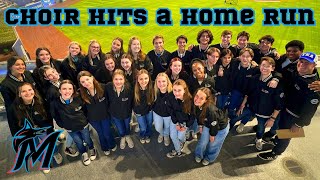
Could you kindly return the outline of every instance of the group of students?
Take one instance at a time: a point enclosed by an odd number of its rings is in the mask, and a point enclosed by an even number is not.
[[[242,132],[246,123],[256,117],[258,121],[256,137],[256,148],[261,151],[264,143],[273,143],[275,146],[272,151],[259,154],[260,159],[272,160],[285,151],[291,139],[277,139],[275,130],[279,128],[287,128],[297,132],[301,127],[309,125],[319,103],[319,77],[316,70],[317,56],[313,53],[303,53],[304,45],[302,41],[294,40],[286,43],[286,54],[281,56],[272,46],[274,39],[269,35],[264,36],[259,40],[259,44],[248,43],[250,35],[244,31],[237,35],[238,45],[229,45],[233,32],[226,30],[222,32],[221,43],[210,46],[213,39],[211,31],[204,29],[198,33],[197,40],[199,44],[186,49],[187,37],[183,35],[177,37],[178,50],[172,53],[164,50],[164,39],[160,34],[153,38],[154,49],[147,54],[143,53],[139,37],[133,37],[129,40],[128,53],[124,52],[123,41],[120,37],[113,40],[110,52],[106,54],[102,53],[100,43],[95,40],[90,41],[87,56],[82,55],[80,43],[71,42],[69,46],[69,54],[62,62],[54,60],[48,48],[38,48],[36,52],[36,67],[32,73],[26,70],[25,62],[20,57],[13,57],[8,60],[7,75],[1,84],[1,92],[5,102],[10,130],[12,135],[20,130],[26,117],[34,126],[42,127],[53,126],[53,121],[68,132],[65,153],[72,156],[82,155],[83,164],[88,165],[96,159],[97,151],[90,136],[89,123],[97,132],[101,148],[106,156],[117,149],[112,125],[116,126],[117,134],[120,138],[119,149],[135,147],[130,134],[130,121],[137,119],[139,127],[139,136],[141,144],[150,143],[153,131],[152,124],[158,133],[157,142],[169,146],[172,141],[174,149],[166,154],[169,158],[182,156],[185,141],[191,137],[197,139],[197,133],[201,134],[195,150],[195,161],[207,165],[215,160],[230,129],[241,120],[236,129],[238,133]],[[53,157],[58,164],[62,162],[62,156],[56,151]],[[266,127],[271,127],[270,131],[264,134]],[[75,142],[78,152],[72,145]],[[47,133],[55,129],[51,128]]]

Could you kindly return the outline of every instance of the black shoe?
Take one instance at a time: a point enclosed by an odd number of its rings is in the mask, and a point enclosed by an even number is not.
[[[268,161],[273,161],[274,160],[278,157],[275,153],[271,151],[272,152],[269,152],[261,153],[257,155],[260,159]]]

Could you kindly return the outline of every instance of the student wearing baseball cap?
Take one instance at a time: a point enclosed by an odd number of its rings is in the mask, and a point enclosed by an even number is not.
[[[285,92],[284,107],[280,113],[279,129],[289,129],[293,132],[301,131],[301,128],[309,125],[316,111],[319,104],[320,97],[320,93],[309,89],[307,85],[319,79],[317,74],[316,65],[318,58],[316,54],[311,52],[306,52],[301,54],[297,63],[297,70],[292,72],[292,78],[287,80],[289,84],[288,88]],[[277,139],[276,142],[276,146],[269,152],[259,154],[258,157],[264,160],[274,160],[285,151],[289,144],[291,139]]]

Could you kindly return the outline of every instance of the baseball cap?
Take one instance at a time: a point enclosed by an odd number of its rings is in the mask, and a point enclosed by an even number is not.
[[[317,63],[318,61],[318,57],[315,53],[309,52],[304,52],[306,53],[302,53],[299,58],[299,59],[303,59],[306,60],[311,63]]]

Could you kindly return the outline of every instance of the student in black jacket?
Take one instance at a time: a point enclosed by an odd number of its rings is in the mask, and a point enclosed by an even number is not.
[[[202,30],[198,32],[197,37],[197,42],[200,44],[195,46],[191,46],[188,48],[192,48],[191,51],[191,59],[193,59],[197,58],[204,61],[207,59],[206,54],[207,50],[209,49],[210,45],[214,38],[213,37],[212,32],[208,29],[202,29]]]
[[[60,97],[59,87],[62,80],[57,70],[52,67],[48,65],[44,65],[39,69],[40,74],[46,82],[45,84],[45,88],[44,90],[46,95],[45,98],[45,106],[48,106],[47,109],[50,110],[50,103],[54,101]],[[67,134],[65,146],[66,146],[64,153],[72,157],[75,157],[79,155],[79,153],[76,149],[72,147],[72,144],[74,144],[74,142],[72,138],[68,132]],[[51,115],[47,115],[50,116],[51,118]]]
[[[142,47],[141,42],[139,38],[135,36],[132,36],[129,41],[127,54],[128,54],[132,57],[134,64],[135,68],[138,70],[142,69],[142,68],[147,70],[152,77],[153,71],[153,65],[151,61],[147,55],[142,51]]]
[[[60,69],[61,67],[61,61],[60,61],[53,59],[51,53],[48,48],[44,47],[39,47],[41,48],[37,48],[36,53],[36,67],[33,71],[32,73],[34,81],[36,82],[36,86],[39,91],[40,94],[43,98],[45,95],[45,91],[42,90],[44,90],[45,82],[39,72],[39,69],[44,65],[48,65],[54,68],[59,72],[57,73],[61,73]]]
[[[211,47],[218,48],[221,52],[224,49],[228,49],[232,52],[233,56],[236,56],[236,50],[230,43],[232,36],[232,32],[229,30],[224,30],[221,34],[221,43],[209,46]]]
[[[99,84],[97,80],[87,71],[81,71],[78,75],[78,80],[80,87],[80,91],[81,97],[85,104],[87,112],[87,117],[90,123],[95,129],[97,131],[102,151],[103,151],[105,155],[110,155],[110,150],[115,151],[117,147],[111,130],[111,124],[110,117],[107,110],[108,108],[107,94],[105,88],[106,85]]]
[[[270,57],[274,59],[275,60],[279,59],[280,55],[279,54],[274,47],[273,49],[272,46],[275,40],[271,35],[265,35],[259,39],[259,42],[258,49],[254,49],[254,55],[253,60],[258,64],[260,64],[260,61],[262,57]]]
[[[182,156],[182,150],[186,140],[185,136],[188,128],[194,123],[195,118],[193,110],[192,101],[192,97],[184,80],[179,79],[174,82],[173,87],[173,92],[169,94],[166,102],[168,110],[171,116],[170,131],[170,136],[174,146],[174,150],[166,154],[168,158],[178,157]]]
[[[164,49],[164,39],[162,35],[157,35],[153,38],[153,42],[154,50],[149,51],[147,54],[153,65],[153,69],[152,80],[156,80],[155,79],[158,73],[163,72],[164,72],[167,70],[169,62],[170,62],[171,53],[168,51]]]
[[[177,58],[174,58],[170,61],[168,69],[167,68],[166,73],[170,79],[171,83],[175,83],[173,82],[178,79],[183,79],[181,80],[187,81],[189,78],[189,76],[183,68],[183,64],[181,59],[176,57]]]
[[[319,104],[320,97],[319,92],[314,92],[308,88],[308,84],[309,84],[319,79],[317,75],[316,65],[318,58],[316,54],[311,52],[304,52],[300,57],[297,66],[297,71],[293,71],[292,78],[287,82],[291,85],[287,88],[289,88],[286,92],[284,100],[285,102],[285,108],[280,114],[279,129],[290,129],[291,132],[297,132],[302,130],[301,128],[310,124],[312,119],[316,112]],[[257,156],[264,160],[274,160],[286,150],[289,145],[291,139],[278,139],[276,145],[271,152],[262,153]]]
[[[121,58],[121,68],[124,72],[125,73],[125,77],[127,81],[130,85],[130,88],[133,89],[136,81],[136,78],[137,70],[134,63],[133,62],[132,56],[128,54],[124,54]]]
[[[170,131],[170,124],[171,120],[169,112],[167,108],[166,101],[169,93],[172,92],[172,84],[169,78],[166,73],[159,73],[156,78],[154,86],[155,96],[155,101],[153,107],[153,115],[155,128],[158,133],[159,133],[158,138],[158,143],[162,143],[164,141],[164,146],[169,146],[170,144],[170,137],[169,139]]]
[[[140,141],[142,144],[146,143],[150,143],[150,139],[152,132],[153,117],[152,116],[152,108],[154,101],[154,91],[150,75],[147,73],[149,72],[144,69],[142,69],[137,72],[137,78],[134,89],[134,103],[133,110],[137,118],[140,130]]]
[[[123,46],[123,39],[119,37],[117,37],[113,39],[112,42],[111,50],[107,53],[112,55],[115,61],[116,68],[120,68],[121,66],[121,58],[124,53],[125,55],[125,52]]]
[[[68,48],[69,52],[68,56],[62,61],[60,69],[62,78],[71,80],[76,86],[78,88],[79,86],[77,80],[77,76],[80,71],[82,71],[82,68],[84,59],[84,55],[82,54],[82,50],[81,45],[77,42],[74,41],[70,43]]]
[[[107,101],[109,105],[108,109],[111,116],[111,119],[115,124],[118,130],[119,134],[121,138],[120,143],[120,149],[124,149],[127,141],[129,148],[133,148],[134,144],[130,136],[130,123],[132,111],[133,101],[133,91],[130,87],[128,83],[126,82],[125,75],[123,71],[117,68],[114,73],[112,78],[113,80],[107,84],[106,89],[107,97],[108,97]]]
[[[258,49],[258,45],[254,43],[250,43],[249,41],[250,37],[250,34],[249,33],[245,31],[242,31],[238,33],[237,38],[237,44],[232,46],[236,49],[236,55],[233,57],[238,58],[239,56],[240,51],[244,48],[249,48],[253,50]]]
[[[12,136],[13,136],[24,126],[25,118],[31,123],[34,128],[47,128],[46,132],[38,137],[42,140],[45,139],[46,135],[50,134],[53,130],[53,123],[51,119],[48,119],[47,114],[44,108],[43,109],[43,104],[41,98],[33,85],[27,82],[25,82],[17,87],[17,92],[15,100],[7,111],[8,115],[8,122],[9,126]],[[57,164],[61,164],[62,160],[62,156],[58,152],[58,148],[56,148],[54,154],[54,158]],[[45,173],[48,173],[48,170],[44,170]]]
[[[250,80],[246,89],[245,96],[237,114],[248,114],[243,116],[241,125],[239,125],[237,129],[242,128],[245,124],[244,119],[249,120],[254,115],[257,119],[258,123],[256,135],[256,147],[258,151],[262,150],[263,143],[262,142],[262,137],[266,127],[273,127],[277,128],[278,119],[278,115],[282,107],[282,101],[284,94],[280,85],[274,88],[268,86],[269,82],[274,78],[273,71],[275,67],[275,63],[273,59],[269,57],[264,57],[261,59],[260,70],[260,74],[253,76]],[[247,102],[247,110],[243,110]],[[234,124],[236,122],[231,122]]]
[[[175,51],[171,53],[171,57],[170,60],[176,57],[180,58],[182,60],[184,69],[188,74],[191,74],[191,69],[190,64],[192,59],[191,54],[191,52],[185,49],[188,41],[187,37],[185,35],[181,35],[177,37],[176,42],[178,46],[178,49]]]
[[[98,69],[103,66],[104,54],[102,51],[100,43],[96,40],[91,40],[89,44],[88,53],[83,62],[83,66],[82,70],[84,70],[88,71],[92,74],[95,74]]]
[[[105,84],[112,81],[112,76],[114,71],[116,67],[116,61],[114,57],[110,54],[106,54],[105,57],[104,61],[104,65],[98,69],[94,75],[94,76],[98,82]]]
[[[201,136],[197,144],[195,151],[195,161],[198,163],[202,162],[205,166],[214,161],[218,156],[224,141],[229,131],[229,126],[227,113],[219,109],[215,106],[215,99],[210,90],[210,89],[204,87],[200,87],[196,92],[194,98],[195,113],[197,121],[199,125],[199,129]]]
[[[89,124],[87,119],[85,115],[85,107],[81,98],[77,95],[76,91],[75,86],[70,80],[64,80],[60,83],[59,90],[61,96],[51,103],[51,115],[55,120],[59,126],[67,130],[75,142],[79,151],[82,155],[82,161],[85,166],[89,165],[92,161],[96,159],[96,155],[97,153],[92,140],[90,136],[89,128]],[[84,141],[89,149],[90,156],[87,152],[87,148],[83,144]]]
[[[3,99],[4,97],[5,108],[8,109],[13,102],[16,97],[16,91],[18,86],[25,82],[27,82],[35,86],[36,85],[32,76],[31,72],[27,71],[25,62],[22,58],[15,56],[13,56],[7,60],[7,74],[5,78],[1,83],[1,92]]]
[[[212,47],[207,50],[207,60],[205,66],[207,75],[211,77],[216,78],[216,74],[217,74],[216,70],[216,68],[217,70],[216,65],[219,60],[221,51],[219,49]]]

